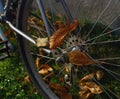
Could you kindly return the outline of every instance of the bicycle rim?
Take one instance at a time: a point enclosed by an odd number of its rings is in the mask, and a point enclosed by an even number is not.
[[[117,0],[111,1],[113,0],[105,0],[107,1],[101,0],[77,0],[73,2],[73,0],[64,0],[69,8],[72,18],[67,14],[63,7],[61,3],[62,0],[55,0],[51,1],[51,0],[46,1],[42,0],[48,22],[49,22],[50,28],[52,35],[50,38],[48,35],[46,29],[37,4],[35,1],[29,0],[24,1],[22,0],[21,5],[19,9],[18,20],[18,28],[24,31],[38,43],[37,47],[26,40],[20,36],[18,36],[18,39],[20,46],[21,53],[27,69],[30,75],[30,76],[34,83],[40,91],[41,94],[47,98],[53,99],[58,98],[64,99],[67,97],[71,98],[90,99],[88,98],[97,99],[120,99],[120,53],[119,49],[120,43],[120,35],[119,31],[120,29],[119,20],[119,16],[120,12],[119,10],[120,2]]]

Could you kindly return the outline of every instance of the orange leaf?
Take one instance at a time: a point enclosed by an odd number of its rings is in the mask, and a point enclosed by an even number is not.
[[[86,65],[90,65],[94,63],[90,58],[89,60],[89,57],[82,52],[77,50],[78,51],[72,51],[67,53],[69,58],[70,63],[71,63],[75,65],[82,66]]]
[[[64,27],[65,27],[65,24],[61,21],[57,21],[53,24],[57,27],[57,29]]]
[[[45,64],[40,67],[43,67],[39,70],[39,74],[43,75],[47,75],[48,73],[53,71],[52,67],[48,66],[50,65]]]
[[[92,73],[91,74],[84,76],[80,81],[80,83],[88,81],[93,79],[95,75],[96,74]]]
[[[61,99],[72,99],[72,95],[69,93],[68,92],[67,88],[66,87],[59,84],[51,83],[49,83],[50,88],[56,93],[54,94],[57,94],[60,98]]]
[[[96,76],[97,80],[101,80],[102,79],[104,75],[103,71],[98,70],[96,73]]]
[[[79,99],[92,99],[93,94],[89,92],[85,91],[80,91],[79,94]]]
[[[92,82],[87,82],[81,83],[81,86],[86,88],[87,91],[88,89],[91,93],[96,94],[100,94],[104,91],[99,87],[101,86],[99,86],[94,82],[90,81]]]
[[[67,89],[63,86],[59,84],[51,83],[49,85],[51,89],[53,89],[55,91],[62,93],[67,93]]]
[[[64,92],[58,94],[61,94],[59,95],[60,99],[72,99],[72,94],[68,93],[62,93]]]
[[[11,33],[12,29],[10,28],[5,32],[5,36],[7,36]]]
[[[28,76],[24,77],[25,84],[26,83],[32,82],[30,80],[30,78],[31,77]]]
[[[36,59],[36,63],[35,61],[37,67],[40,67],[40,58],[38,56]]]
[[[78,22],[79,21],[75,20],[74,21],[70,26],[70,32],[74,31],[77,27],[78,26]]]
[[[54,49],[60,46],[63,41],[68,34],[69,33],[75,30],[78,25],[78,22],[75,20],[74,22],[70,24],[69,22],[63,27],[59,28],[58,30],[54,32],[52,36],[50,38],[50,48],[53,49]]]
[[[43,47],[47,46],[48,42],[48,38],[37,38],[36,43],[37,46],[39,47]]]

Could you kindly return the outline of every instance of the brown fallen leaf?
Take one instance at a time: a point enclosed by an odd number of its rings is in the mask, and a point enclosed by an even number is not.
[[[65,24],[61,21],[57,20],[59,21],[57,21],[53,24],[55,25],[57,29],[64,27],[65,27]]]
[[[67,54],[69,58],[69,62],[75,65],[82,66],[84,66],[94,64],[94,62],[86,55],[82,52],[77,50],[78,51],[72,51],[67,53]]]
[[[63,86],[59,84],[53,83],[49,83],[49,87],[55,91],[61,93],[67,93],[67,89]]]
[[[70,73],[71,69],[70,66],[66,66],[65,69],[66,72]]]
[[[72,94],[68,93],[61,92],[57,91],[59,92],[56,91],[55,93],[59,96],[60,99],[72,99]]]
[[[93,94],[87,91],[80,91],[79,94],[79,99],[92,99]]]
[[[80,81],[80,83],[88,81],[93,79],[95,75],[96,74],[92,73],[90,74],[89,74],[83,77]]]
[[[60,46],[64,40],[65,38],[68,34],[76,29],[78,25],[78,21],[76,19],[74,22],[70,24],[70,22],[67,22],[65,26],[60,28],[56,31],[54,32],[52,36],[51,36],[49,41],[51,42],[49,43],[50,45],[50,49],[54,49]]]
[[[40,67],[40,57],[37,57],[36,59],[36,63],[35,61],[37,67]]]
[[[50,72],[49,71],[45,69],[41,69],[41,71],[40,69],[38,73],[42,75],[46,75]]]
[[[12,31],[12,29],[10,28],[5,32],[5,36],[11,35],[10,34]]]
[[[48,42],[48,38],[37,38],[36,43],[37,46],[39,47],[43,47],[47,46]]]
[[[96,73],[96,76],[97,80],[101,80],[102,79],[104,75],[103,71],[98,70]]]
[[[51,15],[49,11],[45,11],[46,15],[47,18],[50,19],[51,19]]]
[[[29,24],[35,24],[35,21],[37,21],[37,18],[35,17],[31,18],[29,18],[28,21]]]
[[[49,86],[55,93],[60,99],[72,99],[72,93],[71,95],[68,91],[68,86],[63,86],[59,84],[53,83],[49,83]]]
[[[42,75],[47,75],[48,73],[53,71],[53,68],[46,64],[43,64],[41,67],[41,68],[38,73]]]
[[[30,82],[30,77],[29,76],[25,76],[24,79],[25,83],[30,83],[31,81]]]
[[[86,90],[88,90],[93,94],[101,94],[103,91],[100,86],[99,86],[94,82],[90,81],[92,82],[85,82],[80,84],[85,87],[86,87]]]

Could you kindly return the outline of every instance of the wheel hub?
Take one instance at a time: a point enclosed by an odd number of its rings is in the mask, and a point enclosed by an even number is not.
[[[82,41],[79,36],[78,38],[76,35],[70,35],[65,42],[66,42],[65,49],[65,50],[61,55],[57,57],[56,62],[60,64],[63,63],[61,64],[65,63],[69,63],[68,62],[73,64],[76,65],[81,66],[86,65],[90,65],[94,63],[85,53],[86,53],[88,48],[86,44],[85,45],[85,41]]]

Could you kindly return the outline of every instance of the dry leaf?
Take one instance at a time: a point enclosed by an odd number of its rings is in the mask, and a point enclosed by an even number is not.
[[[56,31],[55,30],[55,34],[54,32],[53,34],[50,38],[50,49],[54,49],[60,46],[63,41],[68,34],[69,33],[73,31],[77,28],[78,24],[78,21],[76,20],[71,24],[68,22],[65,26],[60,28]]]
[[[64,92],[60,93],[59,94],[60,99],[72,99],[72,94],[68,93],[62,93]]]
[[[59,84],[51,83],[49,83],[50,88],[57,92],[63,93],[67,93],[67,89],[63,86]]]
[[[31,17],[33,18],[29,18],[28,21],[29,24],[36,24],[34,23],[38,20],[37,19],[36,17]]]
[[[91,93],[96,94],[100,94],[104,91],[99,87],[101,86],[99,86],[94,82],[85,82],[81,84],[83,86],[87,88]]]
[[[5,36],[11,35],[10,34],[12,31],[12,29],[10,28],[5,32]]]
[[[43,21],[41,20],[39,20],[35,23],[40,26],[40,25],[44,25]]]
[[[94,63],[89,57],[82,52],[77,50],[78,51],[72,51],[67,53],[69,58],[70,63],[74,64],[75,65],[82,66],[86,65],[90,65]]]
[[[48,19],[52,19],[51,18],[50,12],[46,11],[45,10],[46,16]]]
[[[40,69],[38,73],[42,75],[47,75],[49,73],[48,70],[44,69],[41,69],[41,71]]]
[[[80,91],[79,94],[79,99],[92,99],[91,96],[92,98],[93,94],[89,92],[85,91]]]
[[[70,66],[66,66],[65,69],[66,72],[70,73],[71,69]]]
[[[98,70],[96,73],[96,76],[97,80],[101,80],[102,79],[104,75],[103,71]]]
[[[37,46],[39,47],[43,47],[47,46],[48,42],[48,38],[37,38],[36,43]]]
[[[39,74],[43,75],[47,75],[48,73],[53,71],[52,67],[48,66],[50,65],[45,64],[40,67],[43,67],[39,70]]]
[[[92,73],[91,74],[84,76],[80,81],[80,83],[88,81],[93,79],[95,75],[96,74]]]
[[[35,61],[37,67],[40,67],[40,57],[37,57],[36,59],[36,63]]]
[[[34,25],[35,24],[41,26],[39,25],[44,25],[43,21],[42,20],[35,17],[31,17],[33,18],[29,18],[28,23]]]
[[[77,27],[78,26],[78,22],[79,21],[75,20],[74,21],[70,26],[70,32],[74,31]]]
[[[25,84],[26,83],[32,82],[30,80],[30,78],[31,77],[28,76],[24,77]]]
[[[59,84],[53,83],[49,83],[49,87],[54,91],[56,95],[60,97],[60,99],[72,99],[72,95],[69,93],[68,92],[68,86],[63,86]]]
[[[65,27],[65,24],[61,21],[57,21],[53,24],[57,27],[57,29],[64,27]]]

